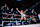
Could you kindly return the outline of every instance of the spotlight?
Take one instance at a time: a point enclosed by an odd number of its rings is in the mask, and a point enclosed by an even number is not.
[[[18,1],[24,1],[22,0],[15,0]]]
[[[40,14],[38,14],[39,19],[40,21]]]

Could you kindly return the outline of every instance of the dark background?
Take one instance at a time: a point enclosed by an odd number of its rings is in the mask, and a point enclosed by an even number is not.
[[[14,12],[16,9],[17,8],[19,8],[19,10],[23,10],[28,9],[32,6],[36,4],[34,3],[40,2],[40,0],[25,0],[21,1],[11,0],[0,0],[0,10],[1,8],[1,7],[5,5],[6,3],[7,5],[10,9],[13,8],[14,8]],[[40,4],[37,4],[39,5],[34,8],[37,13],[40,13]]]
[[[15,11],[15,8],[19,8],[19,10],[25,10],[27,8],[28,9],[36,3],[40,1],[40,0],[25,0],[21,1],[11,0],[0,0],[0,7],[3,6],[5,5],[3,4],[7,4],[10,9],[13,8],[14,8]],[[36,12],[38,12],[39,14],[40,8],[40,4],[34,8]]]

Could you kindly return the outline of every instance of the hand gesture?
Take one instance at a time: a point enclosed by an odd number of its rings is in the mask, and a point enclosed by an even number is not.
[[[15,9],[18,10],[18,8]]]
[[[28,11],[28,9],[25,10]]]

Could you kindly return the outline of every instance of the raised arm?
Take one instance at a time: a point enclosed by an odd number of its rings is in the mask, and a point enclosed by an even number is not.
[[[27,9],[24,11],[24,13],[29,10]]]
[[[19,12],[18,8],[15,9],[20,13],[20,10]]]

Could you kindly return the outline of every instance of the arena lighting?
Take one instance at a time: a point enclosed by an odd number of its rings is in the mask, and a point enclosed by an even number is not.
[[[40,2],[37,2],[37,3],[29,8],[29,10],[33,9],[37,6],[38,6],[39,3],[40,5]]]
[[[15,0],[18,1],[24,1],[22,0]]]
[[[38,14],[39,19],[40,21],[40,14]]]
[[[1,24],[0,24],[1,27],[3,25]]]

